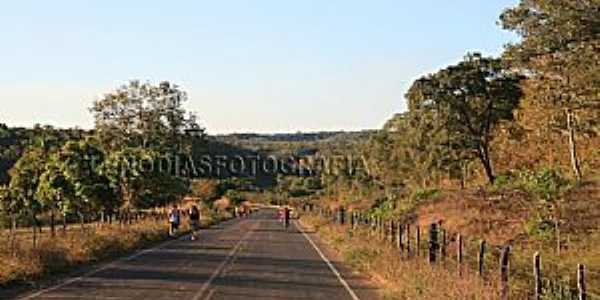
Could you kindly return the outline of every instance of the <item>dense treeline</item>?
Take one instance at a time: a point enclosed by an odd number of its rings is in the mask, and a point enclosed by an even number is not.
[[[80,129],[57,129],[50,126],[46,126],[36,125],[32,128],[10,128],[0,122],[0,184],[7,184],[10,180],[9,171],[22,154],[25,149],[31,146],[42,146],[48,149],[53,148],[63,143],[68,140],[74,139],[78,139],[89,133]]]
[[[371,204],[382,205],[406,193],[446,186],[461,187],[494,184],[513,170],[549,168],[571,175],[577,182],[600,166],[598,158],[600,107],[600,31],[600,4],[596,1],[523,0],[516,7],[505,10],[500,16],[501,27],[521,35],[520,42],[507,46],[501,57],[487,57],[478,53],[469,53],[459,62],[416,80],[405,95],[408,110],[393,117],[378,132],[290,134],[270,135],[241,134],[207,138],[193,116],[182,107],[188,96],[174,84],[162,83],[157,86],[135,82],[120,88],[93,103],[91,108],[96,124],[94,131],[62,130],[38,126],[33,129],[12,129],[0,125],[0,180],[3,208],[6,214],[34,220],[39,213],[76,214],[143,208],[166,203],[184,192],[188,185],[185,179],[162,172],[149,172],[138,165],[122,168],[134,162],[159,160],[166,155],[190,154],[195,160],[204,153],[293,155],[298,158],[345,156],[354,163],[364,164],[357,172],[352,164],[340,164],[335,172],[318,172],[316,177],[289,177],[264,174],[260,180],[265,187],[278,183],[277,190],[290,197],[312,195],[339,195],[345,203],[372,199]]]
[[[261,144],[271,142],[315,142],[337,140],[355,139],[368,137],[368,135],[374,131],[370,130],[365,130],[363,131],[350,132],[340,131],[306,132],[270,134],[241,133],[237,134],[216,135],[215,138],[232,144],[239,143],[257,143]]]
[[[197,124],[195,115],[186,112],[183,106],[187,94],[166,81],[157,86],[133,81],[110,93],[94,103],[91,109],[95,119],[95,130],[87,132],[79,130],[56,130],[50,127],[36,127],[32,130],[1,128],[2,160],[3,168],[10,168],[9,173],[3,175],[0,187],[0,204],[4,216],[10,216],[13,230],[19,221],[36,227],[39,223],[38,216],[43,215],[49,216],[53,235],[55,230],[55,218],[62,217],[65,226],[69,217],[77,216],[83,222],[90,219],[107,220],[117,213],[122,221],[127,223],[133,210],[160,206],[179,199],[189,190],[189,179],[170,168],[177,156],[189,156],[194,152],[202,152],[205,147],[204,130]]]
[[[327,190],[337,193],[336,201],[351,203],[367,199],[374,205],[390,199],[391,194],[404,195],[429,189],[496,184],[498,176],[504,178],[516,170],[530,170],[551,169],[578,182],[587,174],[593,176],[600,165],[598,158],[600,105],[600,2],[593,0],[576,1],[536,0],[523,0],[515,7],[507,9],[500,14],[500,26],[521,36],[518,43],[507,45],[501,57],[486,57],[478,53],[468,53],[462,61],[416,80],[405,95],[408,110],[393,117],[367,143],[344,149],[340,148],[329,153],[359,153],[368,159],[369,172],[360,176],[322,176]]]

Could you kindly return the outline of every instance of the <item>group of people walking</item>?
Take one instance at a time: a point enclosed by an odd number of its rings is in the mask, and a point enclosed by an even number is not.
[[[191,231],[191,235],[190,239],[195,241],[198,237],[197,234],[200,227],[200,212],[197,206],[193,205],[187,212],[188,221]],[[181,224],[182,212],[175,203],[170,210],[168,214],[169,224],[170,224],[169,233],[172,237],[176,236],[178,231]]]
[[[169,211],[168,215],[169,225],[170,223],[169,231],[169,235],[173,237],[177,236],[182,219],[185,216],[187,216],[189,225],[191,232],[190,239],[193,241],[198,239],[198,232],[200,228],[200,211],[196,205],[193,205],[189,210],[185,211],[180,210],[175,203]],[[288,207],[284,207],[278,211],[278,218],[283,224],[286,229],[290,223],[291,211]],[[239,213],[236,207],[235,212],[237,216],[246,216],[248,212]]]

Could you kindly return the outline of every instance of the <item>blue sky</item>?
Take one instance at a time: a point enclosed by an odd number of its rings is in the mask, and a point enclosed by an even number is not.
[[[31,126],[36,123],[67,127],[77,126],[87,128],[93,126],[93,120],[87,109],[94,99],[131,79],[154,82],[169,80],[182,86],[189,94],[188,109],[197,113],[209,133],[250,132],[278,132],[378,128],[392,115],[405,109],[404,93],[414,79],[457,61],[470,51],[479,51],[489,55],[499,55],[504,44],[516,40],[515,36],[503,30],[495,24],[502,9],[515,5],[518,0],[329,1],[306,0],[298,1],[267,0],[243,1],[21,1],[4,2],[0,14],[0,122],[15,126]]]

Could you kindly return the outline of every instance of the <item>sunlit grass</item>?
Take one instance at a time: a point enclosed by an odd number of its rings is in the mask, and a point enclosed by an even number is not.
[[[72,226],[65,234],[59,229],[53,239],[47,230],[41,235],[34,249],[30,233],[17,234],[13,247],[7,235],[3,236],[3,240],[0,244],[0,287],[8,287],[18,284],[34,283],[38,280],[54,274],[66,272],[77,266],[113,258],[151,245],[157,242],[168,239],[168,225],[165,219],[148,219],[127,225],[123,224],[87,225],[82,229],[78,226]],[[206,216],[203,220],[203,226],[207,226],[219,221],[224,217],[215,214]],[[180,232],[184,233],[188,231],[185,221]]]
[[[416,258],[408,259],[400,254],[398,250],[388,245],[375,237],[370,237],[368,233],[361,229],[355,232],[351,232],[348,227],[328,225],[324,219],[313,216],[304,216],[302,220],[303,224],[316,230],[321,238],[339,253],[344,262],[354,270],[370,277],[380,290],[383,299],[499,299],[499,291],[494,281],[484,281],[471,272],[465,271],[460,277],[456,268],[441,265],[432,267],[424,258]]]

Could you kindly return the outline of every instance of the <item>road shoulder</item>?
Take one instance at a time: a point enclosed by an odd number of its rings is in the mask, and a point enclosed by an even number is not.
[[[366,275],[352,269],[344,264],[343,259],[340,253],[331,247],[328,243],[321,239],[317,232],[316,232],[309,226],[303,224],[301,220],[297,220],[295,223],[299,230],[303,232],[313,241],[316,246],[339,273],[339,274],[347,283],[358,299],[362,300],[369,299],[382,299],[380,291],[376,284]]]

